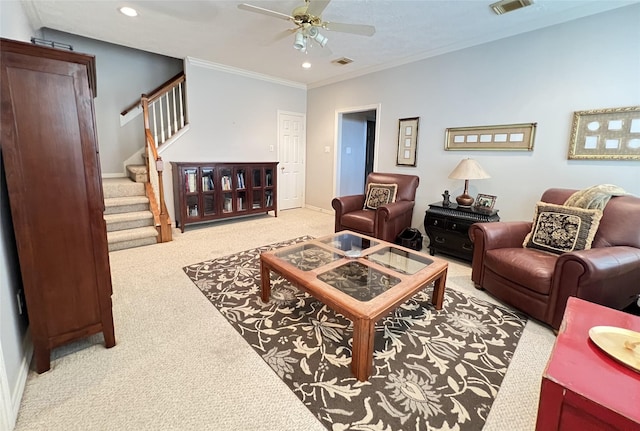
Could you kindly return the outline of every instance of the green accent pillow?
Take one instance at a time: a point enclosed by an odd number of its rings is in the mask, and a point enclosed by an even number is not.
[[[523,242],[524,247],[537,249],[557,254],[579,250],[590,249],[602,216],[602,210],[596,209],[584,209],[576,207],[558,205],[542,202],[537,202],[532,229]]]
[[[375,210],[378,206],[390,203],[395,202],[397,190],[397,184],[388,184],[370,183],[367,187],[366,199],[365,200],[364,209],[371,209]]]

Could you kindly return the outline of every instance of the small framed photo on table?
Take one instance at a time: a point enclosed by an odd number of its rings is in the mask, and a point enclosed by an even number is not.
[[[419,117],[413,118],[405,118],[399,120],[398,148],[397,157],[397,165],[416,166],[416,158],[417,142]]]
[[[482,211],[491,211],[495,204],[497,197],[492,195],[482,194],[478,194],[475,201],[474,205],[474,209]]]

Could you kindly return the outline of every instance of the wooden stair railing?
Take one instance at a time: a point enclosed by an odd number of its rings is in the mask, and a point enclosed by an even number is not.
[[[145,184],[146,192],[154,219],[154,224],[159,233],[158,242],[168,242],[172,240],[171,221],[166,206],[163,181],[163,163],[162,158],[158,155],[155,142],[149,129],[145,129],[145,142],[146,158],[145,156],[147,170],[148,180]]]
[[[122,116],[130,110],[138,106],[142,106],[145,138],[145,162],[147,170],[146,194],[149,199],[151,210],[154,216],[154,223],[158,232],[158,242],[167,242],[172,240],[171,221],[166,207],[163,180],[163,162],[158,153],[158,148],[188,124],[186,112],[185,95],[185,74],[181,72],[154,90],[149,95],[143,94],[140,101],[123,111]]]
[[[186,112],[185,95],[185,77],[184,73],[180,73],[156,89],[149,95],[142,94],[140,103],[142,106],[145,125],[145,129],[151,130],[153,135],[156,146],[160,146],[168,140],[188,124]]]

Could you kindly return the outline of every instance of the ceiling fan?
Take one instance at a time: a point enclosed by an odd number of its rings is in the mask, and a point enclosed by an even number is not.
[[[305,4],[296,8],[289,14],[283,13],[244,3],[237,5],[239,9],[257,13],[289,21],[295,24],[296,28],[290,30],[284,33],[285,36],[295,31],[294,48],[306,52],[310,44],[315,42],[322,47],[326,46],[328,38],[321,33],[320,29],[331,31],[355,34],[365,36],[372,36],[375,32],[375,27],[370,25],[338,23],[334,22],[323,21],[321,15],[331,0],[305,0]]]

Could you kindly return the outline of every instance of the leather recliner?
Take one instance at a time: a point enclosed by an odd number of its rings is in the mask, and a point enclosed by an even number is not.
[[[405,228],[411,226],[416,191],[419,184],[419,177],[412,175],[385,173],[374,173],[368,175],[365,188],[371,183],[390,184],[397,184],[396,202],[383,205],[374,210],[364,208],[365,194],[337,197],[332,200],[332,206],[335,211],[335,233],[345,229],[387,241],[394,242],[399,233]]]
[[[532,230],[532,222],[512,222],[478,223],[471,226],[469,236],[474,245],[472,268],[472,280],[477,288],[485,290],[497,298],[556,329],[561,325],[568,297],[573,296],[612,308],[623,309],[634,301],[640,293],[640,198],[628,195],[611,198],[604,210],[591,249],[569,252],[558,255],[530,248],[523,248],[524,237]],[[563,189],[550,189],[545,191],[540,201],[561,205],[577,190]]]

